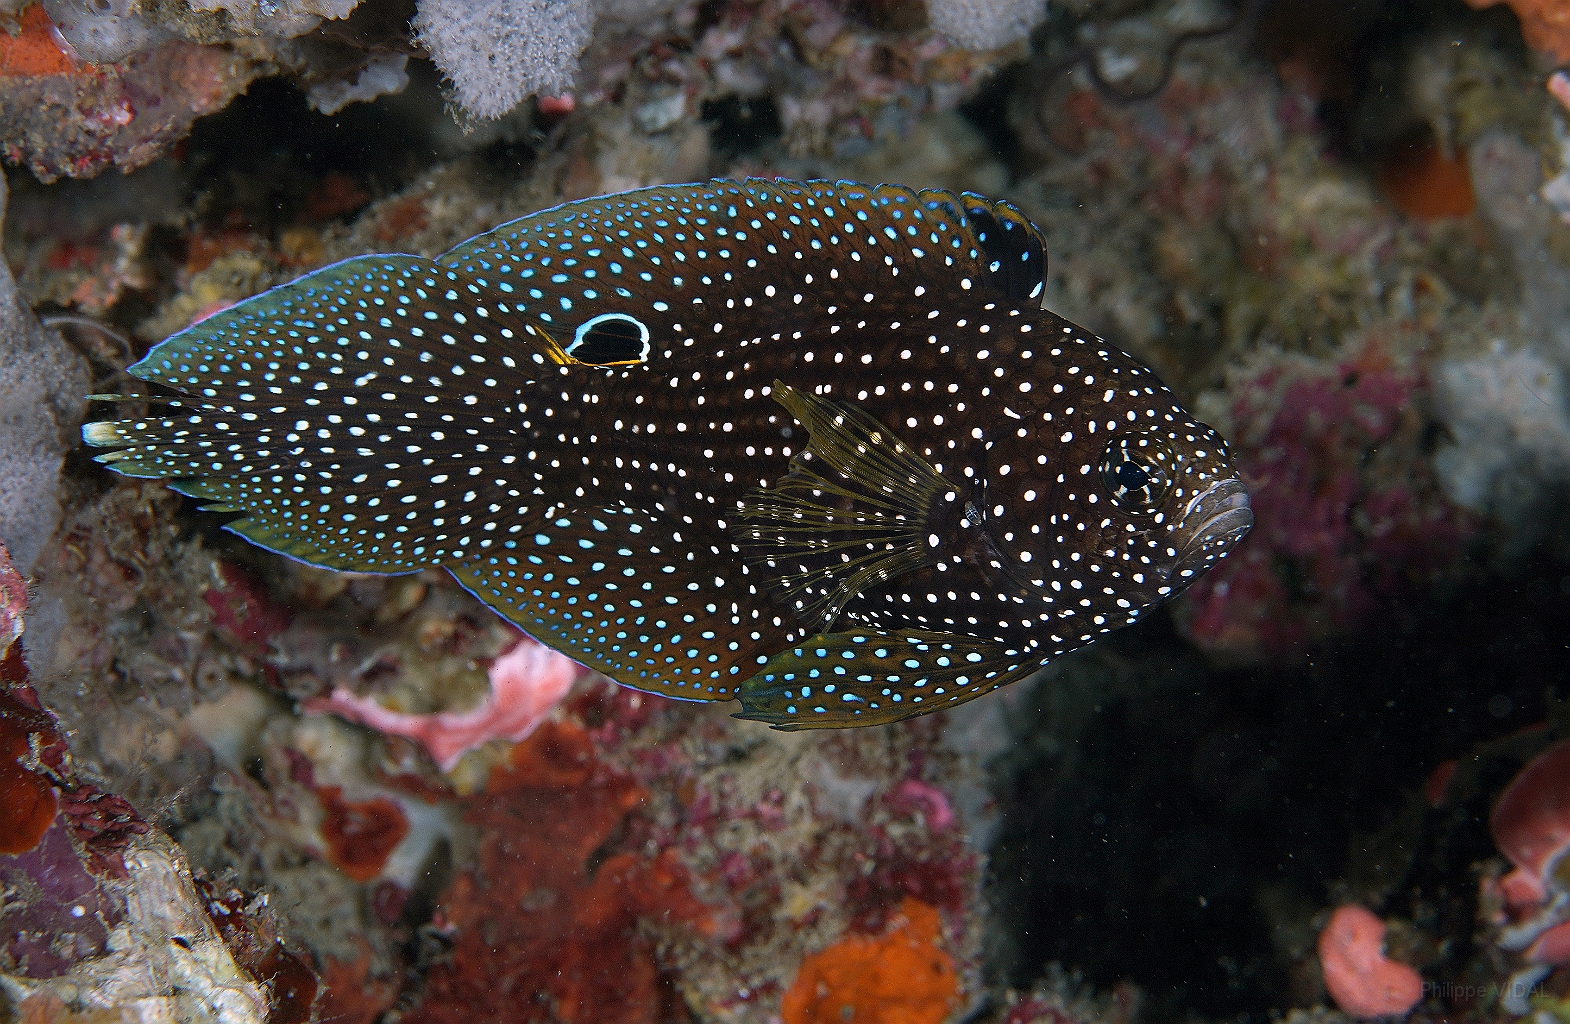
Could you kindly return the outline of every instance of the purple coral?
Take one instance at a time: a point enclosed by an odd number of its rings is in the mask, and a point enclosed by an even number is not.
[[[1424,591],[1456,567],[1474,525],[1470,517],[1445,500],[1420,449],[1428,381],[1421,367],[1393,359],[1388,353],[1403,348],[1373,339],[1329,362],[1294,356],[1265,362],[1234,384],[1235,400],[1230,410],[1239,468],[1250,486],[1257,526],[1247,544],[1189,591],[1178,617],[1189,636],[1207,649],[1236,658],[1279,655],[1351,627],[1389,600]]]

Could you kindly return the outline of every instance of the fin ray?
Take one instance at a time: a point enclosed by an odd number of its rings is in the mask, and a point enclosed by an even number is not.
[[[776,584],[806,622],[827,630],[847,603],[868,588],[935,562],[928,526],[942,504],[955,501],[959,490],[875,419],[852,404],[831,400],[775,382],[771,394],[809,431],[808,457],[793,458],[790,472],[771,488],[749,490],[734,528],[748,562]]]

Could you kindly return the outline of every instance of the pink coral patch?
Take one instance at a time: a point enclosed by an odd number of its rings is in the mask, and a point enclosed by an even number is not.
[[[490,691],[482,705],[470,711],[429,714],[410,714],[388,710],[369,697],[363,697],[343,688],[335,689],[329,697],[306,702],[307,711],[329,712],[387,734],[406,737],[420,742],[444,771],[451,770],[464,753],[496,738],[516,742],[528,737],[565,696],[583,669],[569,658],[526,638],[493,662],[489,673]]]
[[[910,778],[901,782],[891,793],[889,802],[894,809],[909,813],[921,812],[929,827],[935,831],[946,829],[954,822],[954,812],[946,795],[939,789],[918,779]]]

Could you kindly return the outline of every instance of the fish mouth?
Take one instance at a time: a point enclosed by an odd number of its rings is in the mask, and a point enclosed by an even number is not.
[[[1174,593],[1192,583],[1214,562],[1231,550],[1252,528],[1254,520],[1246,487],[1240,479],[1234,477],[1217,482],[1191,500],[1174,531],[1178,537],[1187,537],[1180,550],[1177,561],[1169,577]]]

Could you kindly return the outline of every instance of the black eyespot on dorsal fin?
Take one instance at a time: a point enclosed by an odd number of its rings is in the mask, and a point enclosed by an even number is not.
[[[969,251],[964,254],[980,265],[983,286],[1012,301],[1041,303],[1048,266],[1046,237],[1022,212],[1006,201],[994,201],[972,192],[957,193],[932,189],[920,191],[919,197],[927,209],[954,218],[948,226],[954,241],[969,242]]]
[[[1045,238],[1039,229],[1014,206],[1004,201],[990,201],[974,193],[963,193],[968,220],[976,234],[992,281],[1011,299],[1041,302],[1048,264]]]

